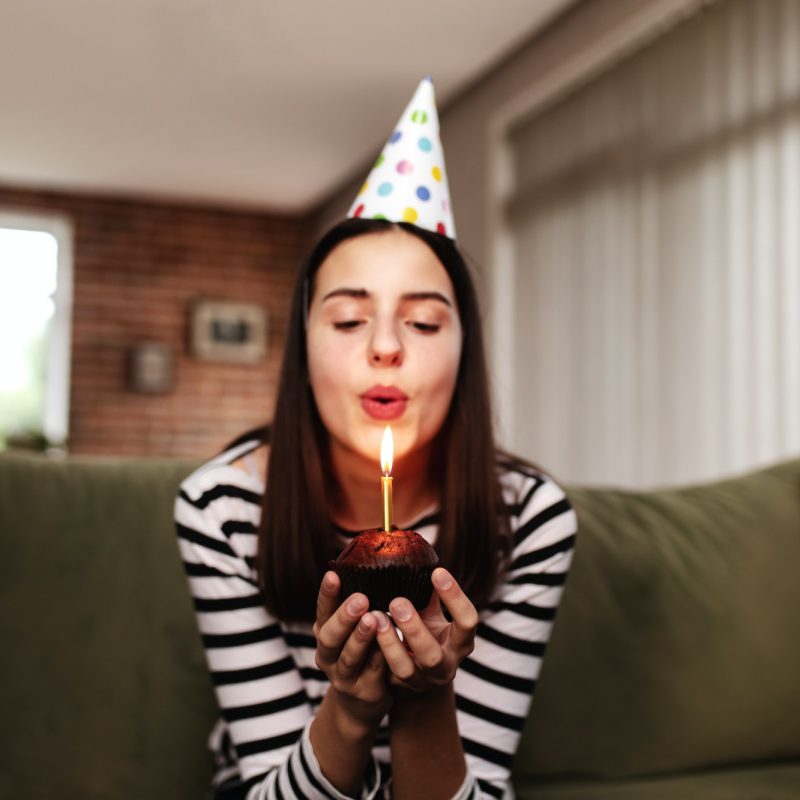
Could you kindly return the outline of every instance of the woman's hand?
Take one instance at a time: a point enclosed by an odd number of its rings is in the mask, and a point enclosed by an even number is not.
[[[333,571],[328,571],[323,578],[317,601],[317,618],[312,630],[317,641],[316,660],[318,668],[324,672],[330,681],[333,697],[352,721],[366,729],[376,729],[391,706],[392,698],[387,685],[385,660],[381,651],[374,643],[377,629],[377,619],[374,613],[368,611],[368,598],[360,593],[352,594],[339,606],[340,580]]]
[[[422,692],[451,683],[463,658],[472,652],[479,619],[477,610],[448,571],[440,567],[433,571],[432,580],[435,590],[427,607],[419,615],[407,598],[396,598],[389,604],[392,617],[404,636],[401,642],[389,618],[380,612],[372,612],[378,621],[377,640],[391,674],[390,681],[393,686],[402,687],[417,692]],[[440,599],[452,617],[452,622],[448,623],[441,609]]]

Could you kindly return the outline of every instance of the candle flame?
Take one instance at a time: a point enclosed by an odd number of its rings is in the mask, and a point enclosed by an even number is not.
[[[381,444],[381,464],[384,476],[388,477],[391,473],[393,461],[393,438],[390,426],[387,425],[384,431]]]

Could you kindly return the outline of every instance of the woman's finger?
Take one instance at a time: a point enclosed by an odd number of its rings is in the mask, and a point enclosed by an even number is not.
[[[478,613],[472,603],[449,572],[445,568],[438,567],[433,571],[432,579],[436,592],[446,607],[452,619],[450,635],[450,641],[456,649],[471,652],[479,621]]]
[[[325,624],[335,611],[339,603],[340,581],[336,573],[329,569],[323,577],[317,599],[316,614],[316,619],[313,630],[315,636],[317,636],[320,628]]]
[[[363,669],[377,630],[377,621],[373,613],[367,612],[360,619],[351,635],[347,639],[340,653],[335,670],[338,677],[342,680],[348,682],[352,681],[359,676]]]
[[[439,626],[449,624],[444,615],[440,598],[437,592],[433,591],[426,607],[419,612],[421,619],[428,625]]]
[[[363,593],[355,593],[348,598],[316,632],[317,644],[317,664],[323,669],[333,665],[338,659],[343,646],[363,614],[368,611],[368,599]]]
[[[377,640],[384,657],[387,667],[393,675],[401,681],[407,684],[411,683],[417,674],[417,668],[413,659],[399,638],[387,615],[377,611],[373,613],[377,620]]]
[[[393,618],[402,632],[405,644],[412,651],[415,662],[425,671],[437,675],[441,672],[444,666],[445,656],[440,644],[417,613],[412,604],[405,598],[395,598],[390,605],[390,610]]]

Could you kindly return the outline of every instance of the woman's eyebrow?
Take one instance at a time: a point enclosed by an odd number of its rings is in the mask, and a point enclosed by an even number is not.
[[[450,300],[444,295],[439,292],[433,291],[426,291],[422,292],[416,292],[403,294],[401,299],[414,301],[421,300],[435,300],[444,303],[447,307],[452,307]]]
[[[406,301],[435,300],[441,302],[452,309],[452,304],[448,298],[440,292],[435,291],[408,292],[401,296],[401,300]],[[348,288],[344,287],[333,290],[323,297],[322,302],[332,298],[341,296],[359,299],[368,299],[372,295],[365,289]]]
[[[367,298],[371,295],[364,289],[346,288],[339,288],[330,292],[323,297],[321,302],[324,302],[334,297],[341,296],[362,299]]]

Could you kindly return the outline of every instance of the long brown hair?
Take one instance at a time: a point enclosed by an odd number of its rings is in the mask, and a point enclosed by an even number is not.
[[[291,302],[288,332],[274,417],[269,436],[271,448],[258,542],[257,569],[267,608],[281,620],[313,620],[320,581],[330,559],[335,558],[341,545],[330,515],[332,482],[328,477],[328,438],[310,389],[306,345],[305,316],[313,293],[314,275],[330,252],[345,239],[398,227],[422,240],[435,254],[451,278],[463,332],[462,348],[454,398],[438,439],[436,474],[440,476],[441,515],[436,548],[440,557],[476,606],[486,603],[493,588],[501,562],[509,553],[508,516],[498,479],[488,381],[477,298],[468,269],[453,240],[409,224],[375,220],[349,219],[333,227],[318,242],[298,275]]]

